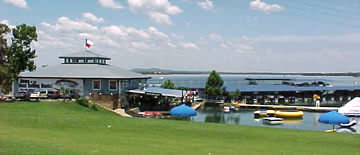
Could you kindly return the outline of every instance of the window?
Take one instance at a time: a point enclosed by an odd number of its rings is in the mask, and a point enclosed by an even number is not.
[[[99,80],[93,80],[92,83],[93,81],[92,88],[94,90],[100,90],[101,88],[101,81]]]
[[[88,59],[87,63],[94,63],[94,59]]]
[[[127,89],[129,85],[129,81],[127,80],[123,80],[122,83],[122,88]]]
[[[115,80],[110,80],[109,83],[109,89],[112,90],[116,90],[117,88],[117,81]]]

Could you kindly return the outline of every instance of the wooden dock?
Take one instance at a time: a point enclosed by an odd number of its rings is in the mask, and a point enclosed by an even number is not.
[[[203,101],[202,103],[196,104],[195,103],[192,107],[192,109],[196,110],[201,107],[204,103]]]
[[[319,107],[301,106],[293,106],[275,105],[263,105],[243,104],[239,104],[235,107],[241,108],[245,108],[262,109],[268,109],[285,110],[295,110],[308,111],[321,112],[336,111],[339,109],[336,107]]]

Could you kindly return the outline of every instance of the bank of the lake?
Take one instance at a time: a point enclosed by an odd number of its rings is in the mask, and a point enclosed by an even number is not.
[[[123,118],[105,110],[95,111],[87,109],[74,103],[50,102],[20,102],[16,103],[0,103],[0,154],[35,154],[39,155],[44,154],[137,154],[154,154],[158,155],[181,154],[210,154],[214,155],[219,154],[322,154],[326,155],[335,154],[349,154],[353,155],[360,154],[360,135],[344,134],[331,134],[322,132],[245,126],[228,125],[212,123],[197,123],[185,121],[165,120],[138,118]]]

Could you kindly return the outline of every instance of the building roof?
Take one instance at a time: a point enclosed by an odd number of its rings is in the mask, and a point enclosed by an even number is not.
[[[347,91],[360,90],[360,86],[334,86],[330,87],[316,86],[307,86],[301,87],[297,86],[279,85],[242,85],[244,86],[239,86],[235,88],[231,88],[234,90],[238,89],[242,92],[282,92],[301,91],[336,91],[342,90]]]
[[[139,89],[131,90],[127,91],[131,93],[142,94],[148,94],[146,93],[153,94],[161,94],[162,96],[177,97],[181,97],[186,94],[186,91],[170,89],[166,89],[157,87],[149,87],[145,89]]]
[[[151,78],[151,77],[136,73],[111,65],[88,64],[60,64],[60,65],[45,67],[47,68],[41,68],[33,72],[25,72],[21,73],[19,77],[26,78],[93,78],[114,79],[135,79],[133,78],[142,79],[147,79]]]
[[[98,54],[89,50],[84,50],[86,51],[82,51],[70,54],[66,56],[61,56],[58,58],[85,58],[83,57],[90,58],[101,58],[110,60],[110,58],[102,55],[100,54]]]

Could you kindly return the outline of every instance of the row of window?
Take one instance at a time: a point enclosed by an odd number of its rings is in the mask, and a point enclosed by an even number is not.
[[[102,64],[106,64],[106,60],[105,59],[95,58],[65,58],[64,64],[65,63],[89,63]]]
[[[101,88],[101,80],[93,80],[92,83],[92,89],[95,90],[100,90]],[[109,80],[109,90],[117,90],[118,88],[117,80]]]

